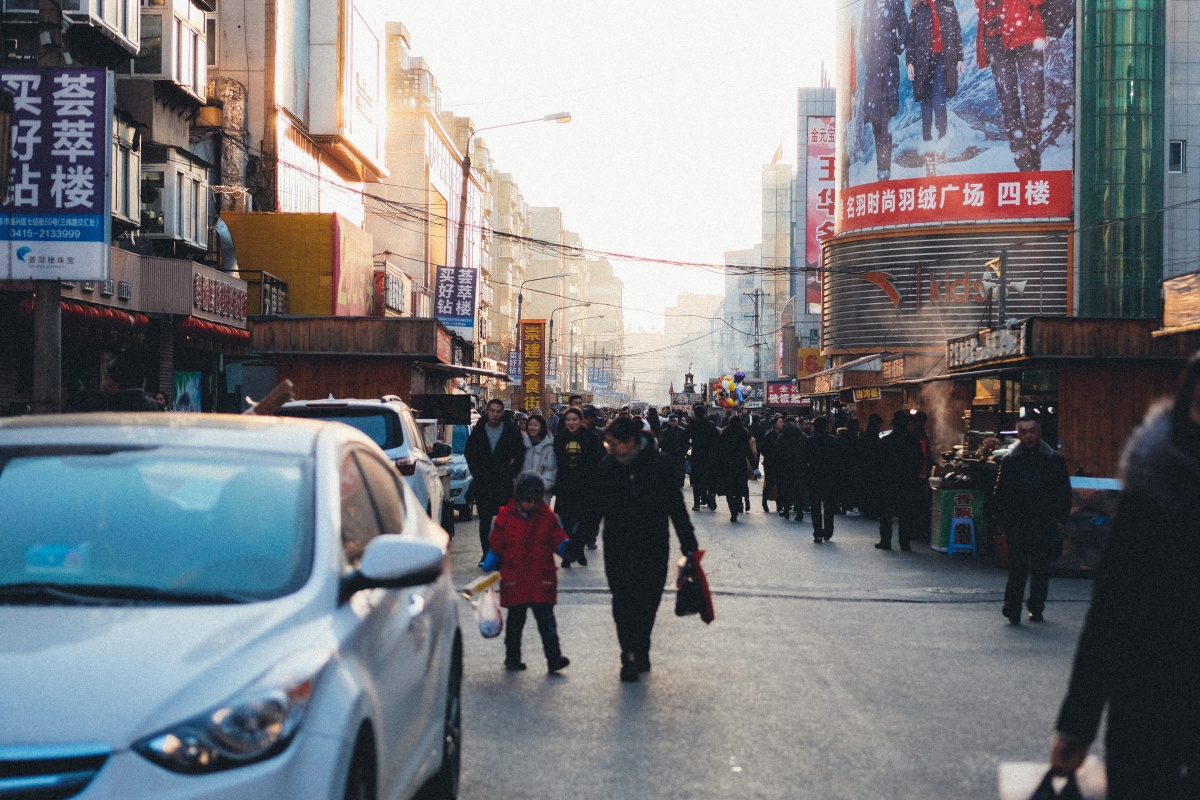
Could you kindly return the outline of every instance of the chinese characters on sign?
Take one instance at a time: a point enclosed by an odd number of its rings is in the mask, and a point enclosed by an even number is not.
[[[839,192],[836,205],[837,227],[840,232],[886,225],[924,224],[944,222],[1013,220],[1033,218],[1070,218],[1072,211],[1072,172],[1064,170],[1038,173],[1007,173],[901,179],[844,189]]]
[[[518,390],[514,395],[514,409],[526,411],[543,408],[542,399],[546,384],[545,320],[522,320],[520,327],[520,358],[522,365],[522,372]]]
[[[790,382],[768,382],[766,390],[766,405],[771,407],[808,405],[803,399],[797,386]]]
[[[474,336],[474,321],[476,305],[476,290],[478,274],[475,269],[438,266],[436,273],[434,305],[434,316],[444,325],[468,341],[472,341]]]
[[[836,151],[835,122],[833,117],[808,117],[806,217],[806,264],[810,266],[821,266],[821,242],[834,233],[835,185],[835,155]],[[819,293],[815,299],[810,298],[808,302],[820,302]]]
[[[110,267],[111,186],[108,169],[112,123],[112,77],[106,70],[90,68],[7,68],[0,69],[0,83],[14,95],[9,197],[3,199],[9,254],[7,279],[108,280]]]

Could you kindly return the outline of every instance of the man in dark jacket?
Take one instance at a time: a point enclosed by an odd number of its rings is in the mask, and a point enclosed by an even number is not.
[[[499,509],[513,497],[514,483],[523,466],[525,449],[521,433],[515,423],[504,419],[504,403],[498,399],[492,399],[487,404],[484,418],[480,420],[472,430],[464,447],[464,455],[473,480],[472,488],[479,516],[479,533],[483,556],[487,554],[492,521]]]
[[[691,440],[691,459],[692,463],[691,480],[693,495],[693,510],[698,510],[702,505],[706,505],[712,510],[716,510],[717,504],[714,486],[717,451],[719,443],[719,432],[715,425],[708,420],[706,407],[698,403],[693,409],[694,417],[688,429]]]
[[[1041,425],[1035,416],[1020,418],[1016,427],[1019,444],[1001,459],[994,497],[1000,530],[1008,539],[1009,565],[1003,612],[1013,626],[1020,624],[1021,608],[1027,578],[1030,584],[1028,607],[1030,621],[1042,622],[1048,590],[1052,540],[1068,519],[1072,502],[1070,482],[1065,460],[1041,439]]]
[[[569,568],[574,559],[587,566],[585,547],[595,548],[596,531],[588,525],[587,506],[594,501],[596,473],[605,453],[604,446],[596,438],[593,432],[584,427],[581,408],[572,406],[565,411],[559,435],[553,439],[556,463],[555,510],[572,541],[572,546],[563,560],[562,565]]]
[[[899,525],[899,544],[902,551],[911,551],[911,541],[920,535],[927,476],[925,469],[925,456],[919,440],[914,432],[916,410],[902,410],[895,412],[890,433],[880,440],[880,479],[878,492],[880,541],[875,545],[876,549],[891,550],[893,523],[898,517]]]
[[[684,483],[686,455],[690,445],[690,437],[687,430],[680,425],[678,413],[671,413],[668,417],[666,426],[660,434],[659,450],[672,457],[677,486],[682,489]]]
[[[634,420],[621,417],[607,427],[606,440],[609,454],[600,465],[596,511],[603,521],[605,571],[612,595],[612,610],[621,651],[620,679],[624,682],[637,681],[640,673],[649,671],[651,635],[667,576],[670,549],[668,520],[673,524],[681,549],[686,554],[696,551],[698,546],[680,489],[676,485],[670,456],[655,450]]]
[[[837,440],[828,430],[829,418],[822,415],[813,421],[813,434],[806,447],[814,542],[829,541],[832,537],[836,504],[838,451],[839,447]]]
[[[768,502],[769,496],[773,489],[776,493],[776,500],[777,510],[783,510],[779,497],[779,488],[778,484],[779,472],[778,446],[784,423],[782,415],[776,414],[770,425],[757,439],[757,448],[762,460],[763,482],[762,507],[764,512],[769,511]]]

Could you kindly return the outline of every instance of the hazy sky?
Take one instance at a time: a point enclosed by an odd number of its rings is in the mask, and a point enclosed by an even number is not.
[[[782,143],[785,163],[795,165],[798,87],[818,85],[822,61],[834,72],[832,4],[805,0],[608,0],[602,3],[561,0],[396,0],[388,10],[409,29],[413,53],[426,59],[440,86],[444,109],[473,118],[477,128],[568,111],[574,116],[570,124],[540,123],[481,133],[499,170],[512,173],[530,205],[561,207],[567,228],[581,234],[585,247],[651,258],[720,264],[725,251],[754,246],[761,238],[761,170]],[[624,283],[626,309],[661,309],[673,303],[678,291],[723,294],[723,278],[714,271],[625,261],[613,262]],[[627,313],[627,324],[661,327],[661,318]]]

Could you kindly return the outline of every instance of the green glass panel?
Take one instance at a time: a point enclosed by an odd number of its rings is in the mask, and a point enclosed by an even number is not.
[[[1079,236],[1081,313],[1089,316],[1152,317],[1158,314],[1158,288],[1162,275],[1162,215],[1148,213],[1163,207],[1164,71],[1165,35],[1165,0],[1084,0],[1079,82],[1081,98],[1079,112],[1080,170],[1080,225],[1083,231]]]

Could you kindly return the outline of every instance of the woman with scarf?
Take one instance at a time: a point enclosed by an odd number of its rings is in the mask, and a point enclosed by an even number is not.
[[[1155,404],[1129,440],[1122,460],[1123,488],[1113,529],[1098,571],[1091,604],[1078,646],[1069,687],[1058,718],[1050,766],[1065,775],[1081,766],[1107,705],[1106,753],[1109,800],[1140,798],[1192,798],[1200,796],[1200,610],[1200,428],[1200,352],[1190,359],[1176,399]]]
[[[523,439],[526,452],[523,464],[523,472],[531,472],[536,474],[542,479],[544,486],[544,500],[548,505],[554,493],[556,478],[556,458],[554,446],[554,438],[549,434],[545,418],[539,413],[535,412],[528,417]]]
[[[913,85],[913,98],[920,103],[924,146],[923,154],[932,155],[936,151],[940,159],[945,157],[945,138],[948,128],[947,101],[957,93],[959,78],[964,72],[962,33],[954,0],[913,0],[905,46],[908,75]],[[937,130],[936,141],[933,136],[934,124]]]

